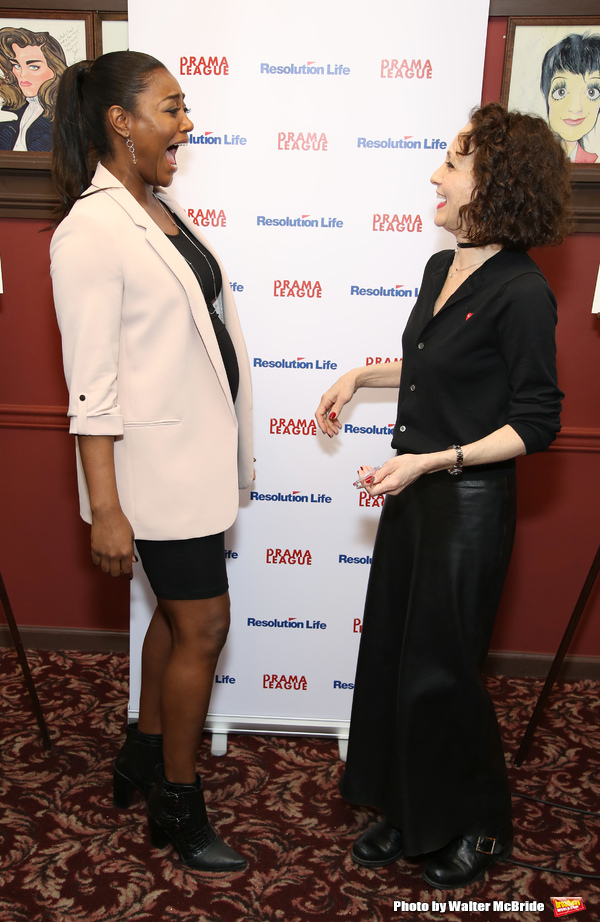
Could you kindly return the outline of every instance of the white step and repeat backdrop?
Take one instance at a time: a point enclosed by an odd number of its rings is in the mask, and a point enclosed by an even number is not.
[[[363,602],[380,502],[352,488],[359,464],[379,464],[389,457],[396,396],[390,389],[362,391],[343,415],[342,433],[331,441],[318,432],[313,415],[322,393],[346,368],[400,358],[402,330],[416,298],[424,264],[432,252],[452,245],[452,238],[432,225],[437,199],[428,178],[445,156],[445,149],[480,99],[488,10],[487,0],[413,2],[409,0],[242,0],[129,0],[130,47],[157,55],[180,81],[195,125],[188,150],[181,150],[173,192],[222,256],[237,300],[252,365],[255,396],[256,483],[242,494],[239,518],[226,537],[233,626],[216,674],[208,726],[217,734],[232,730],[347,735]],[[137,715],[139,691],[139,649],[153,604],[142,575],[132,583],[130,716]]]

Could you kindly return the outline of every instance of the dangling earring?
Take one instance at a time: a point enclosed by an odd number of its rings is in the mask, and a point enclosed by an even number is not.
[[[126,142],[126,146],[127,146],[132,156],[133,162],[135,164],[137,164],[137,160],[135,154],[135,150],[133,141],[131,140],[129,136],[127,136]]]

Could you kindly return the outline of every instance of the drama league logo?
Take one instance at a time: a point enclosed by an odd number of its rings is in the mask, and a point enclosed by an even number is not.
[[[359,507],[364,508],[382,508],[385,500],[385,495],[372,496],[364,490],[361,489],[358,495],[359,499]]]
[[[427,79],[431,79],[433,73],[430,58],[423,61],[421,59],[395,58],[389,59],[382,59],[380,74],[381,78],[392,79],[398,78],[411,80],[416,79],[420,80]]]
[[[317,65],[315,61],[310,61],[305,64],[299,65],[294,64],[280,65],[272,65],[268,63],[261,63],[260,72],[267,75],[306,76],[346,76],[350,74],[350,69],[342,64],[335,64]]]
[[[413,218],[412,214],[402,214],[402,217],[397,213],[390,214],[386,213],[380,214],[373,214],[372,230],[380,232],[400,232],[417,233],[422,232],[422,221],[419,213]]]
[[[584,910],[585,906],[581,898],[556,898],[552,897],[551,901],[553,905],[554,913],[555,917],[560,917]]]
[[[305,676],[288,675],[268,674],[263,674],[263,688],[268,689],[293,690],[298,690],[307,691],[307,681]]]
[[[322,287],[320,281],[301,280],[276,279],[274,282],[274,297],[322,298]]]
[[[223,210],[209,209],[203,209],[199,208],[195,210],[192,208],[188,208],[187,211],[188,216],[195,225],[206,227],[210,226],[215,228],[218,227],[226,227],[226,216]]]
[[[293,549],[286,548],[282,549],[278,548],[266,548],[266,564],[311,566],[312,564],[312,556],[309,550]]]
[[[269,432],[276,435],[311,436],[316,436],[317,430],[315,420],[299,419],[271,418]]]
[[[447,143],[439,138],[425,138],[422,140],[416,140],[411,136],[404,136],[403,138],[371,139],[360,137],[357,140],[357,148],[380,149],[402,149],[415,150],[419,149],[434,150],[445,150],[447,147]]]
[[[247,139],[241,135],[235,134],[216,135],[211,131],[206,131],[200,135],[189,134],[189,143],[193,145],[195,144],[216,146],[220,145],[231,146],[243,146],[247,144]]]
[[[409,297],[418,296],[419,289],[406,288],[401,284],[397,284],[389,289],[382,286],[375,288],[363,287],[356,285],[351,285],[350,296],[373,297]]]
[[[361,634],[362,632],[362,619],[360,618],[355,617],[353,620],[353,633],[357,633]]]
[[[226,57],[224,56],[219,59],[218,56],[198,57],[192,55],[188,57],[184,56],[180,57],[180,75],[191,76],[209,76],[211,75],[220,76],[229,74],[229,65]]]
[[[382,364],[395,363],[401,361],[400,357],[393,357],[370,356],[366,357],[365,365],[377,365]]]
[[[278,132],[278,150],[293,151],[327,151],[328,147],[328,141],[324,132],[319,135],[315,132],[308,132],[305,134],[302,132]]]

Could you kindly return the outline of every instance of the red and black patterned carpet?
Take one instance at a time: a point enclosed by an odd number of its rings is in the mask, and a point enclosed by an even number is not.
[[[43,750],[14,650],[0,652],[1,704],[0,922],[260,922],[302,922],[343,919],[353,922],[387,922],[394,919],[443,920],[554,919],[550,897],[581,897],[586,908],[575,916],[581,922],[600,919],[600,880],[560,877],[505,862],[495,864],[486,879],[458,892],[434,891],[421,880],[421,863],[405,860],[379,870],[358,869],[348,857],[352,842],[372,818],[371,812],[344,804],[336,791],[341,766],[335,740],[316,738],[231,735],[226,757],[212,757],[206,740],[199,760],[211,817],[222,836],[249,858],[249,870],[226,877],[186,870],[171,849],[155,850],[149,846],[143,803],[137,802],[126,812],[112,807],[111,762],[123,738],[127,696],[127,659],[124,655],[44,652],[28,654],[54,746],[49,754]],[[580,681],[558,684],[525,766],[510,769],[514,790],[592,811],[600,810],[600,683]],[[515,798],[516,842],[513,860],[600,875],[599,819]],[[508,753],[515,753],[541,686],[539,679],[490,678]],[[500,909],[492,901],[515,905]],[[449,900],[464,904],[451,909]]]

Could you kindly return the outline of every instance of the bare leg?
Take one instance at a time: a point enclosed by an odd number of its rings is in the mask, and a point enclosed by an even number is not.
[[[229,628],[230,614],[229,593],[224,594],[215,598],[203,600],[159,600],[159,606],[168,623],[172,640],[171,652],[164,670],[161,693],[161,705],[165,778],[171,783],[194,784],[196,776],[196,760],[210,700],[217,661],[226,639]],[[155,629],[158,635],[160,621]]]
[[[162,700],[162,689],[165,671],[172,653],[172,637],[170,624],[159,602],[156,608],[147,630],[142,649],[142,677],[138,725],[140,732],[147,734],[162,734],[162,718],[161,714]]]

